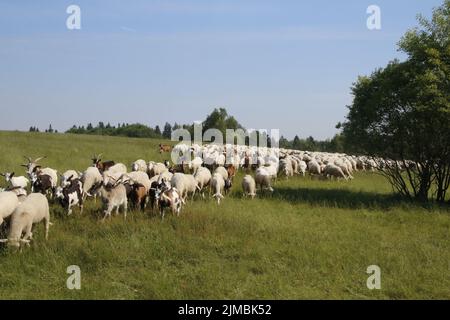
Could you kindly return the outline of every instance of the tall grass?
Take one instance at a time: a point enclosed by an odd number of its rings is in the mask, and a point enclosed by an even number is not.
[[[450,298],[450,211],[445,207],[424,208],[412,203],[406,203],[392,195],[390,187],[380,175],[359,172],[352,182],[315,181],[308,178],[278,179],[273,195],[260,195],[254,200],[242,198],[240,188],[242,173],[237,176],[233,190],[220,206],[210,199],[197,199],[186,206],[179,218],[169,215],[163,223],[155,214],[133,211],[126,222],[122,216],[115,216],[104,224],[100,223],[100,203],[89,202],[82,217],[76,212],[68,218],[60,207],[54,203],[51,213],[54,224],[51,228],[49,242],[43,239],[43,226],[36,227],[34,244],[18,253],[3,246],[0,251],[0,298],[85,299],[242,299],[246,298],[265,299],[417,299]],[[168,155],[158,155],[157,144],[161,141],[110,137],[0,132],[0,171],[25,172],[20,166],[23,155],[49,157],[42,162],[61,171],[68,169],[84,170],[90,163],[91,154],[103,152],[105,157],[128,164],[139,158],[162,160]],[[66,286],[66,268],[70,265],[80,265],[82,276],[82,290],[68,290]],[[367,267],[374,264],[380,266],[382,273],[382,290],[367,290]]]

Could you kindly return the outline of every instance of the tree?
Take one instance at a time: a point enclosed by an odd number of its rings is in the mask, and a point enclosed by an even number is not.
[[[159,125],[156,125],[155,129],[155,133],[158,135],[161,135],[161,131]]]
[[[223,108],[218,108],[220,109],[215,108],[212,113],[208,115],[203,123],[202,122],[203,128],[203,133],[209,129],[217,129],[221,131],[225,139],[226,136],[226,129],[243,129],[243,128],[234,117],[228,115],[227,111]]]
[[[386,176],[397,191],[405,196],[425,201],[431,198],[444,202],[450,181],[450,0],[446,0],[442,6],[434,10],[431,21],[419,16],[420,27],[408,31],[399,43],[399,49],[409,56],[405,62],[392,61],[384,68],[376,70],[369,76],[359,78],[352,88],[354,99],[347,116],[347,120],[342,125],[345,139],[355,151],[366,153],[373,156],[392,160],[387,163],[381,162],[381,172]]]
[[[171,139],[172,129],[172,127],[167,121],[164,127],[163,134],[162,132],[163,137],[167,139]]]

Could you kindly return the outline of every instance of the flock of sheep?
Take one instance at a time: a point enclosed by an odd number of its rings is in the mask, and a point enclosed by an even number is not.
[[[9,222],[8,238],[0,240],[16,247],[31,243],[33,225],[44,221],[47,239],[50,224],[49,199],[60,203],[70,216],[73,206],[78,206],[82,214],[84,202],[90,197],[102,199],[104,206],[104,220],[111,215],[114,210],[117,215],[123,209],[125,220],[129,203],[143,210],[147,208],[158,211],[163,219],[166,208],[178,216],[183,206],[197,194],[204,198],[206,192],[219,204],[233,186],[233,180],[238,170],[243,170],[246,174],[242,181],[243,196],[254,198],[258,192],[273,192],[273,182],[280,176],[288,178],[297,174],[305,176],[308,172],[313,178],[324,179],[353,179],[352,173],[357,170],[376,169],[376,163],[371,158],[351,156],[344,154],[300,151],[275,148],[263,148],[243,146],[197,145],[179,144],[172,149],[173,165],[168,160],[161,164],[153,161],[138,160],[132,163],[130,173],[124,164],[111,161],[102,161],[101,155],[93,155],[92,165],[83,172],[69,170],[58,176],[57,171],[51,168],[43,168],[39,163],[44,157],[33,159],[26,157],[27,163],[22,165],[26,168],[26,176],[17,176],[13,173],[2,173],[8,185],[7,189],[0,189],[0,226],[7,218]],[[160,146],[161,151],[170,152],[170,148]]]

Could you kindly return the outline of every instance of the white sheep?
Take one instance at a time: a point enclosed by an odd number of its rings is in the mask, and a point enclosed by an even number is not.
[[[19,204],[19,200],[15,192],[9,191],[3,191],[5,192],[0,192],[0,226],[2,225],[3,221],[11,215]]]
[[[274,190],[271,186],[271,175],[267,170],[265,167],[261,167],[256,170],[255,175],[255,180],[256,186],[259,186],[261,191],[265,190],[269,190],[271,192],[275,191]]]
[[[334,164],[328,164],[325,168],[323,172],[323,175],[326,177],[330,177],[330,178],[334,177],[337,179],[342,178],[346,180],[348,179],[340,167]]]
[[[201,169],[202,163],[203,165],[203,161],[200,157],[196,157],[191,161],[189,163],[189,168],[191,171],[191,172],[195,174],[200,167]]]
[[[32,240],[32,226],[44,220],[45,226],[45,239],[48,239],[48,234],[50,223],[50,217],[48,200],[45,196],[39,193],[31,193],[15,210],[11,216],[11,226],[9,232],[8,239],[2,239],[0,242],[8,242],[10,246],[20,247],[21,243],[29,244],[30,240]],[[25,234],[22,239],[23,232]]]
[[[89,167],[83,174],[81,178],[81,180],[83,184],[83,194],[84,198],[87,196],[95,196],[98,190],[101,186],[103,182],[103,178],[98,168],[94,167]]]
[[[25,189],[27,188],[29,181],[30,180],[23,176],[16,177],[14,176],[15,174],[13,171],[12,173],[8,173],[0,174],[1,176],[5,177],[6,182],[11,184],[10,185],[13,187],[19,187]]]
[[[211,173],[208,168],[203,167],[199,167],[194,176],[195,180],[196,179],[199,190],[201,192],[203,199],[204,197],[204,188],[208,186],[210,182],[212,177]]]
[[[228,176],[228,172],[226,168],[222,166],[217,167],[214,171],[214,174],[218,173],[219,174],[223,177],[224,181],[225,181],[229,178]]]
[[[244,197],[250,196],[253,199],[256,195],[256,183],[254,179],[251,175],[247,175],[243,177],[242,185]]]
[[[303,176],[304,177],[306,173],[307,165],[305,161],[301,160],[299,162],[298,169],[300,170],[298,170]]]
[[[147,172],[150,178],[151,178],[160,174],[164,172],[168,171],[168,170],[167,166],[163,163],[161,163],[149,162],[148,165],[148,172]]]
[[[321,168],[319,163],[315,160],[310,160],[307,165],[308,169],[310,175],[318,174],[319,176],[321,173]]]
[[[132,171],[136,171],[147,172],[148,166],[147,168],[147,164],[145,160],[139,159],[132,163],[131,167],[132,169]]]
[[[190,195],[194,198],[195,193],[199,188],[195,179],[193,175],[180,173],[175,173],[172,178],[170,182],[172,187],[176,188],[178,191],[183,202],[184,203],[186,202],[186,198]]]
[[[216,199],[218,204],[220,204],[221,199],[225,198],[222,194],[224,191],[225,185],[225,181],[223,177],[220,173],[214,173],[211,180],[210,185],[211,190],[213,194],[212,197]]]
[[[279,169],[278,171],[279,173],[287,178],[292,177],[294,174],[294,170],[292,165],[292,161],[288,157],[279,161]]]
[[[151,187],[151,182],[147,174],[147,173],[140,171],[135,171],[133,172],[127,173],[123,175],[122,174],[121,181],[123,181],[130,180],[130,184],[141,184],[145,188],[147,193],[148,193]]]

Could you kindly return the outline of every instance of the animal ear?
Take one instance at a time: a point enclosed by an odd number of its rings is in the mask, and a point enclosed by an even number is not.
[[[8,242],[8,239],[0,239],[0,243],[4,243]]]
[[[12,178],[15,174],[15,172],[13,172],[10,174],[10,178]]]
[[[73,176],[72,174],[70,177],[69,176],[67,180],[70,181],[72,180]]]
[[[21,164],[21,166],[28,168],[28,165],[25,164]]]
[[[0,177],[1,176],[5,177],[5,174],[4,173],[0,173]]]

